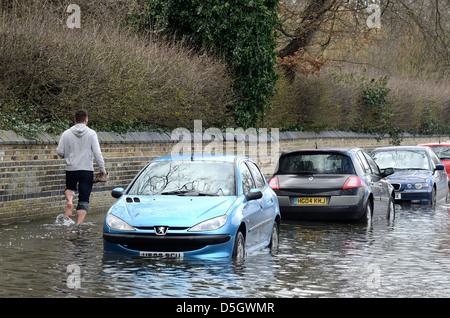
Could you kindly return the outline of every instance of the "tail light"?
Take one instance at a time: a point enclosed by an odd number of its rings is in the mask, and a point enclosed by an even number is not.
[[[274,190],[279,190],[279,186],[278,179],[277,177],[272,177],[269,181],[268,183],[270,187]]]
[[[365,182],[359,177],[357,176],[350,176],[346,181],[342,189],[348,189],[361,187],[365,186]]]

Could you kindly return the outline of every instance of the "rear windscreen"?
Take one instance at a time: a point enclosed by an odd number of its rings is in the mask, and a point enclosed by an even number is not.
[[[305,174],[309,173],[324,174],[354,174],[355,172],[351,159],[347,156],[342,154],[318,152],[304,152],[300,153],[293,153],[280,157],[278,172],[280,174]]]

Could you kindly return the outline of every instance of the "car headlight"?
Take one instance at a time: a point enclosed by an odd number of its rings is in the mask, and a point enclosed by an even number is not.
[[[405,186],[409,189],[413,188],[414,186],[414,188],[419,190],[420,189],[429,187],[427,183],[417,183],[413,184],[409,183]]]
[[[211,231],[218,229],[224,225],[226,223],[227,219],[227,215],[221,215],[223,216],[216,217],[199,223],[188,230],[190,232]]]
[[[110,214],[109,214],[106,219],[106,222],[109,227],[116,230],[129,231],[135,231],[135,229],[130,225],[129,224],[118,217],[114,215]]]

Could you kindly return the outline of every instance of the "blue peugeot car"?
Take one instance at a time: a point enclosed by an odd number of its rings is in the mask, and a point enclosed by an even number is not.
[[[112,196],[118,199],[107,212],[104,223],[103,236],[105,252],[124,253],[146,256],[185,258],[194,257],[230,257],[242,259],[247,252],[268,246],[275,251],[278,247],[280,224],[280,214],[277,197],[258,167],[253,161],[245,157],[230,155],[199,155],[166,156],[155,159],[149,163],[139,172],[126,189],[116,187],[112,192]]]
[[[388,167],[393,167],[395,172],[386,178],[393,185],[395,192],[395,200],[399,202],[406,201],[428,203],[434,206],[438,200],[448,200],[449,193],[448,178],[443,164],[430,147],[412,146],[394,146],[390,147],[383,147],[375,149],[371,154],[375,161],[381,169]]]

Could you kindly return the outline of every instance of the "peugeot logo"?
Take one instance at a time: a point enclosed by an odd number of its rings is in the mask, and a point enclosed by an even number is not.
[[[166,235],[168,228],[168,226],[155,226],[154,228],[156,235]]]

